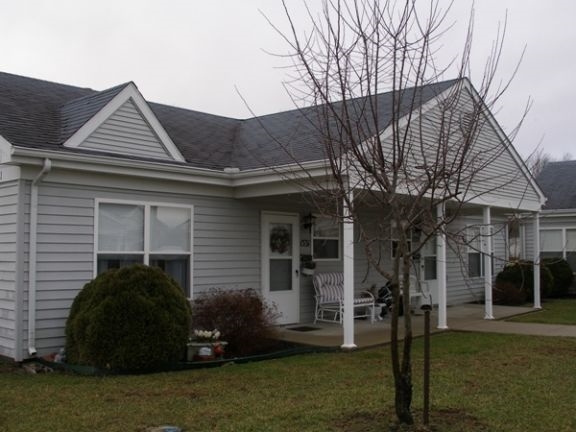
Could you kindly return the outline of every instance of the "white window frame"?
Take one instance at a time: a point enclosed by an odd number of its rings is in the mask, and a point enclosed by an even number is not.
[[[560,252],[564,260],[567,260],[567,252],[574,252],[567,250],[567,231],[576,230],[576,226],[567,226],[552,226],[540,228],[539,236],[544,231],[561,231],[561,249],[557,251]],[[541,246],[540,251],[540,255],[543,252],[557,252],[556,250],[550,251],[546,251],[542,250],[543,243],[541,237],[540,242]]]
[[[341,230],[342,226],[337,219],[327,216],[319,215],[315,214],[313,216],[315,223],[319,220],[326,220],[333,221],[335,226],[337,227],[338,237],[326,237],[324,236],[320,237],[315,235],[315,225],[312,226],[311,233],[311,250],[313,261],[318,262],[333,262],[341,260],[342,250],[342,234]],[[321,240],[335,240],[338,242],[337,249],[337,257],[325,258],[319,258],[315,256],[314,245],[316,239]]]
[[[485,273],[484,252],[484,241],[482,229],[480,226],[467,226],[466,229],[467,261],[467,274],[468,278],[475,279],[484,277]],[[470,273],[470,255],[474,254],[479,255],[479,264],[480,262],[479,274],[472,276]],[[478,242],[479,247],[475,248],[470,244],[473,242]]]
[[[94,229],[93,274],[94,279],[98,274],[98,255],[103,254],[128,255],[142,255],[144,265],[149,265],[151,255],[183,255],[188,256],[189,267],[188,272],[188,276],[189,286],[185,290],[190,299],[193,297],[193,268],[194,244],[193,240],[194,224],[194,206],[190,205],[148,201],[137,201],[100,198],[96,198],[94,206]],[[144,245],[142,251],[104,251],[99,249],[99,230],[100,204],[112,204],[132,206],[139,206],[144,208]],[[151,241],[150,220],[152,207],[176,208],[189,210],[190,216],[190,226],[189,251],[152,251],[150,247]]]

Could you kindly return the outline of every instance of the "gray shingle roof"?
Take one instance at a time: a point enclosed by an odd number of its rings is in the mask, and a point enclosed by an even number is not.
[[[60,110],[60,142],[62,143],[69,139],[74,133],[95,115],[129,84],[125,83],[104,91],[92,93],[86,96],[72,100],[65,104]]]
[[[547,199],[546,205],[544,207],[545,210],[558,209],[576,209],[576,161],[571,161],[551,162],[547,163],[541,172],[536,178],[537,182],[543,191]]]
[[[326,118],[330,118],[330,109],[326,106],[318,106],[267,115],[246,120],[242,125],[235,143],[233,160],[237,167],[244,169],[293,163],[294,161],[303,162],[326,159],[322,142],[327,133],[317,126],[326,124]],[[332,104],[330,108],[339,113],[346,107],[348,115],[356,128],[353,134],[359,143],[376,133],[374,121],[361,120],[373,117],[373,110],[377,109],[378,128],[381,132],[391,123],[393,110],[392,92],[375,95],[371,104],[369,98],[359,98],[348,101],[345,106],[341,102]],[[455,84],[456,79],[416,88],[405,89],[402,99],[401,115],[407,114],[409,107],[422,105]],[[338,126],[333,122],[330,127],[335,130]],[[410,103],[413,97],[416,103]]]
[[[322,133],[316,125],[326,106],[292,110],[244,120],[230,118],[154,103],[148,104],[190,166],[217,169],[232,167],[245,169],[299,162],[325,159],[322,143]],[[124,84],[102,91],[70,86],[0,72],[0,134],[13,144],[18,146],[77,152],[84,150],[63,148],[63,143],[94,115],[129,84]],[[403,100],[414,98],[418,104],[423,104],[457,82],[452,80],[405,91]],[[390,123],[392,111],[392,93],[384,93],[374,97],[378,107],[379,130],[383,130]],[[331,105],[336,109],[348,108],[352,119],[359,119],[373,113],[367,104],[368,98],[351,100],[345,105],[338,103]],[[360,128],[355,132],[361,138],[377,132]]]

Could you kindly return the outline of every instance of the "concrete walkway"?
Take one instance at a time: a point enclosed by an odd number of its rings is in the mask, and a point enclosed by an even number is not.
[[[505,318],[528,313],[535,312],[532,308],[518,307],[494,306],[493,312],[495,320],[484,320],[484,306],[477,304],[466,304],[448,308],[448,330],[478,332],[548,336],[555,336],[576,337],[576,326],[511,322],[504,321]],[[281,339],[291,342],[324,347],[338,347],[342,344],[343,338],[342,328],[339,324],[325,323],[289,326],[280,329],[280,335]],[[390,343],[390,318],[372,324],[368,321],[360,320],[355,321],[355,343],[360,348],[380,345]],[[413,315],[413,330],[414,336],[421,336],[424,331],[424,314]],[[435,333],[446,331],[437,329],[437,314],[434,310],[431,315],[431,331]]]

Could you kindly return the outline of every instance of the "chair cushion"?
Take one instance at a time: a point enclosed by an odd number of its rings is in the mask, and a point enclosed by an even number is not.
[[[355,297],[354,300],[354,304],[373,304],[374,300],[373,298],[369,297],[365,296],[367,297]]]
[[[341,301],[343,294],[343,287],[340,285],[324,284],[320,291],[321,291],[323,301]]]

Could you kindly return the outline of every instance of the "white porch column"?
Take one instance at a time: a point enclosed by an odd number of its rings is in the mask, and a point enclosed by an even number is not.
[[[437,273],[438,297],[438,329],[447,329],[447,296],[446,263],[446,236],[444,231],[441,228],[437,233],[437,251],[436,267]],[[437,206],[437,219],[440,221],[444,219],[445,211],[444,203]]]
[[[347,349],[352,349],[356,348],[354,341],[354,313],[353,309],[354,289],[354,224],[350,216],[350,211],[346,199],[343,199],[343,265],[344,291],[343,295],[344,305],[343,328],[343,343],[340,348]],[[350,203],[353,199],[353,190],[348,190],[348,199]]]
[[[491,208],[487,206],[483,208],[482,248],[484,265],[484,277],[485,299],[485,315],[484,319],[494,319],[493,312],[492,285],[492,236],[491,213]]]
[[[534,283],[533,289],[534,293],[534,302],[533,307],[536,309],[541,309],[541,303],[540,280],[540,231],[539,216],[539,212],[536,212],[534,216],[534,222],[533,226],[534,230],[533,234],[534,238],[533,263]]]

